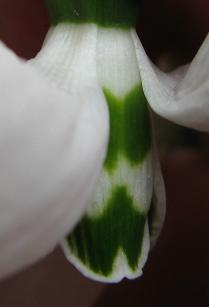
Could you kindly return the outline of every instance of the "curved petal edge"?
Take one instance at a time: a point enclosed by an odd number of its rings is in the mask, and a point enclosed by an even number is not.
[[[209,33],[191,64],[183,67],[171,73],[167,74],[161,71],[150,61],[145,52],[135,31],[132,31],[132,36],[136,49],[136,54],[140,71],[145,94],[152,109],[158,114],[178,124],[188,127],[203,131],[209,131],[209,60]]]

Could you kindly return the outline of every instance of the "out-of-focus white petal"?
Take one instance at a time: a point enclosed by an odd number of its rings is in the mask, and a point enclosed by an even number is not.
[[[86,78],[87,88],[82,83],[83,89],[77,93],[65,93],[56,89],[32,66],[19,59],[1,43],[0,50],[0,185],[0,279],[35,261],[50,252],[63,237],[75,224],[90,200],[101,169],[106,150],[108,127],[108,113],[103,95],[97,84],[90,79]]]
[[[159,70],[148,58],[143,48],[135,31],[132,31],[132,36],[135,44],[137,57],[141,75],[144,91],[150,105],[155,112],[164,117],[178,124],[204,131],[209,131],[209,52],[209,34],[206,38],[195,58],[189,66],[185,66],[175,72],[168,74],[166,74]]]

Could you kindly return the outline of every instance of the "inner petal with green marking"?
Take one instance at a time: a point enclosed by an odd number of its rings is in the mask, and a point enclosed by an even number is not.
[[[147,236],[145,227],[147,220],[147,214],[149,207],[151,194],[145,186],[143,193],[147,195],[142,195],[139,190],[143,190],[136,185],[140,184],[140,180],[147,181],[143,176],[151,175],[148,156],[150,151],[151,141],[149,113],[146,100],[140,85],[136,85],[123,99],[117,99],[109,90],[104,90],[109,108],[110,118],[110,136],[107,157],[104,166],[104,171],[101,180],[98,184],[98,193],[95,198],[94,202],[73,232],[67,239],[67,248],[70,249],[70,258],[73,263],[79,261],[80,268],[85,267],[84,272],[88,267],[94,276],[102,276],[102,279],[112,280],[117,268],[117,262],[120,258],[120,265],[129,273],[123,273],[126,275],[135,276],[139,270],[139,262],[145,256],[141,254],[146,242],[143,242]],[[123,169],[126,164],[125,172]]]

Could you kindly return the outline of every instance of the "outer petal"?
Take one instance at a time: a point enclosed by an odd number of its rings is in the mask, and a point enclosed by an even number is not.
[[[143,87],[148,100],[153,110],[160,115],[178,124],[204,131],[209,131],[209,50],[209,35],[208,35],[196,56],[190,66],[185,66],[170,74],[166,74],[159,70],[148,58],[141,44],[135,31],[132,31],[132,36],[135,44],[137,57],[142,79]]]
[[[0,278],[22,268],[50,252],[63,237],[75,224],[89,201],[100,172],[106,149],[108,118],[103,95],[97,86],[87,81],[88,89],[82,91],[77,95],[73,93],[69,94],[59,91],[49,84],[34,68],[20,60],[2,44],[0,45],[0,180]]]

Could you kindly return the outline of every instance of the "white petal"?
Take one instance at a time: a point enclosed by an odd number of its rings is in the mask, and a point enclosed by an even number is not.
[[[59,91],[49,84],[34,68],[20,60],[2,44],[0,45],[0,181],[0,278],[20,269],[50,252],[69,230],[73,227],[91,198],[92,191],[100,173],[105,154],[108,130],[108,119],[106,106],[103,95],[96,83],[94,85],[87,80],[89,90],[84,89],[78,94],[73,93],[69,94]]]
[[[141,74],[144,91],[147,98],[153,110],[160,115],[178,124],[204,131],[209,131],[209,51],[209,35],[208,35],[196,56],[190,65],[191,66],[185,66],[175,72],[168,74],[166,74],[159,70],[148,58],[141,44],[135,31],[132,31],[132,35],[136,49],[136,53]]]

